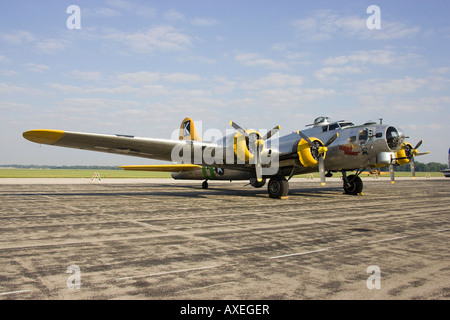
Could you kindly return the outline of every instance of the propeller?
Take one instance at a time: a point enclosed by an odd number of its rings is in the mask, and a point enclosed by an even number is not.
[[[409,143],[405,143],[404,146],[405,157],[397,158],[393,160],[400,160],[405,159],[409,160],[412,176],[414,180],[415,178],[415,156],[418,155],[424,155],[429,153],[430,152],[420,153],[418,152],[418,148],[422,145],[423,141],[424,140],[420,140],[413,149]]]
[[[309,137],[304,134],[300,131],[298,131],[299,135],[305,140],[307,141],[311,148],[314,158],[318,159],[318,164],[321,182],[322,186],[326,184],[325,179],[325,174],[324,155],[328,150],[328,146],[332,144],[337,138],[339,135],[337,132],[322,146],[319,141],[315,140],[313,143],[309,138]]]
[[[261,138],[257,132],[251,132],[249,133],[243,129],[237,124],[230,120],[230,125],[236,130],[248,139],[248,148],[250,153],[254,155],[256,159],[255,167],[257,182],[261,182],[263,178],[262,177],[261,153],[264,145],[264,141],[270,139],[274,135],[280,130],[279,124],[269,131]]]
[[[412,150],[411,147],[408,143],[405,147],[405,152],[406,156],[410,161],[411,171],[413,179],[415,179],[415,155],[418,154],[418,150],[417,149],[422,145],[423,141],[424,140],[420,140],[417,144]]]

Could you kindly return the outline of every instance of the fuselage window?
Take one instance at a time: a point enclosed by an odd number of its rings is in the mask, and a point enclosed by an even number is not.
[[[363,143],[367,141],[368,137],[368,131],[366,130],[361,130],[359,133],[359,139],[360,143]]]

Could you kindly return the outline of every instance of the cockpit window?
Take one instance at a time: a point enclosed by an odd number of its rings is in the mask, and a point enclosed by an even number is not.
[[[351,122],[342,122],[340,123],[339,124],[342,129],[346,127],[353,126],[355,125]]]
[[[329,126],[329,131],[335,130],[335,129],[339,128],[339,124],[335,123],[334,123],[330,125]]]

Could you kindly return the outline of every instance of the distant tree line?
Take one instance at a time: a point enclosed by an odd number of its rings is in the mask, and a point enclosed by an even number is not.
[[[80,165],[67,166],[45,165],[19,165],[13,164],[15,165],[0,165],[0,168],[7,168],[28,169],[77,169],[98,170],[121,170],[116,166],[96,166],[92,165],[88,166]]]
[[[415,161],[415,168],[416,172],[438,172],[445,169],[448,169],[448,165],[435,162],[431,162],[427,164]],[[409,163],[405,165],[395,167],[395,171],[402,172],[409,172],[411,171]]]

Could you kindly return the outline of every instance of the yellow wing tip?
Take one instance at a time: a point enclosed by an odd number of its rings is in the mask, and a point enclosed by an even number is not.
[[[57,142],[64,136],[65,132],[66,131],[59,130],[37,129],[35,130],[30,130],[23,133],[23,137],[28,140],[36,143],[43,144],[53,144]]]

